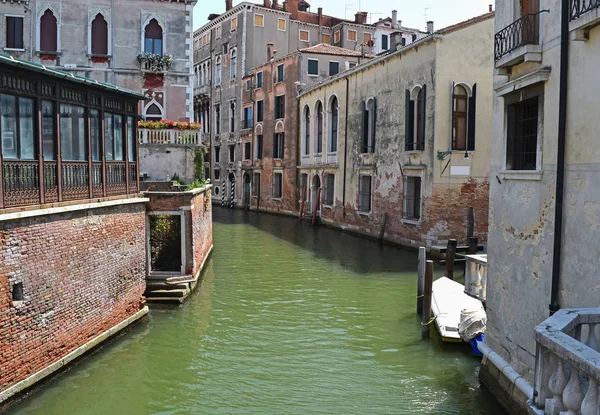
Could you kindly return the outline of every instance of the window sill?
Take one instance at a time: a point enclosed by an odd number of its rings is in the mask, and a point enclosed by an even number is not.
[[[504,170],[499,172],[502,179],[507,180],[514,180],[535,181],[542,181],[543,171],[541,170]]]
[[[100,58],[111,59],[112,57],[112,55],[96,54],[88,54],[87,56],[90,58]]]
[[[277,81],[276,80],[275,85],[282,84],[284,83],[283,79],[282,81]]]
[[[307,74],[308,77],[319,77],[319,74],[309,74],[311,73]]]
[[[323,205],[323,209],[324,208],[328,210],[333,210],[334,208],[334,206],[332,205]]]
[[[40,56],[44,55],[49,56],[58,56],[62,55],[62,52],[60,51],[35,51],[36,55]]]
[[[358,211],[358,214],[361,216],[369,217],[370,219],[372,212],[372,211],[365,212],[363,211]]]
[[[421,219],[417,219],[402,218],[401,221],[401,223],[412,225],[417,225],[415,226],[421,225],[422,221]]]
[[[4,51],[17,52],[25,52],[25,49],[23,48],[12,48],[4,47],[3,49]]]
[[[275,201],[280,202],[282,201],[282,197],[272,197],[271,200]]]

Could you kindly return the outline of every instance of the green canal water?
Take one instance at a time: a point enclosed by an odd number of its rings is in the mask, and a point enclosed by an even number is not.
[[[478,359],[471,356],[467,346],[442,344],[433,330],[431,342],[420,340],[420,324],[415,315],[416,254],[322,227],[316,229],[292,219],[253,213],[216,209],[214,213],[214,251],[197,292],[184,305],[153,307],[148,319],[58,376],[8,410],[8,414],[399,414],[502,414],[497,405],[478,383]]]

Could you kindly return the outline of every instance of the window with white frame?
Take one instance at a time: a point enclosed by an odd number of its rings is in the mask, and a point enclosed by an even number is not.
[[[304,116],[304,155],[309,155],[310,153],[310,110],[308,104],[306,107],[305,105]]]
[[[321,101],[317,101],[315,112],[316,121],[315,122],[315,154],[322,154],[323,134],[323,106]]]
[[[366,46],[372,39],[372,34],[370,33],[365,32],[364,34],[363,32],[363,42]]]
[[[230,51],[230,80],[234,80],[236,78],[237,68],[237,50],[233,47]]]
[[[309,31],[305,30],[300,30],[299,33],[299,40],[305,42],[309,42],[310,38],[310,34]]]
[[[220,25],[215,28],[215,37],[216,39],[220,39],[222,35],[222,26]]]
[[[5,19],[6,27],[6,49],[24,49],[23,26],[24,18],[21,16],[6,15]]]
[[[58,52],[58,21],[52,10],[49,7],[40,18],[39,50],[42,52]]]
[[[257,100],[256,103],[256,122],[258,123],[263,122],[264,116],[264,101],[262,100]]]
[[[366,101],[363,101],[363,130],[362,151],[360,151],[364,154],[374,153],[375,146],[376,128],[376,98],[371,98]]]
[[[313,76],[318,76],[319,72],[319,63],[318,59],[308,59],[308,75]]]
[[[334,191],[335,175],[330,173],[324,175],[324,189],[325,191],[323,204],[326,206],[334,206]]]
[[[284,19],[278,19],[278,26],[277,26],[279,31],[286,31],[286,20]]]
[[[264,15],[260,14],[254,14],[254,26],[260,27],[264,27]]]
[[[263,86],[263,72],[261,71],[256,74],[256,89],[261,89]]]
[[[334,43],[336,44],[340,43],[341,39],[341,34],[340,30],[336,30],[334,34]]]
[[[279,83],[284,82],[284,64],[281,64],[277,66],[277,70],[276,83]]]
[[[405,151],[425,150],[426,116],[426,85],[416,86],[411,90],[406,90],[405,121]]]
[[[274,133],[273,152],[273,158],[276,159],[283,159],[284,157],[284,135],[283,131],[278,133]]]
[[[372,175],[361,174],[359,177],[359,193],[358,208],[359,212],[367,213],[371,211],[372,199]]]
[[[163,55],[163,31],[161,27],[156,19],[151,19],[144,29],[144,52],[159,55]]]
[[[421,216],[422,180],[420,176],[405,176],[404,183],[403,206],[403,219],[412,220],[416,221],[420,220]]]
[[[274,199],[281,199],[282,197],[282,176],[283,176],[282,172],[274,172],[273,175],[272,197]]]
[[[464,84],[456,84],[452,83],[452,100],[453,104],[452,109],[452,150],[467,151],[475,151],[475,146],[476,109],[476,101],[477,85],[475,84],[470,88]]]
[[[350,41],[357,41],[357,31],[355,30],[348,29],[347,32],[347,40]]]
[[[215,71],[215,85],[220,85],[221,83],[221,71],[222,67],[221,60],[221,56],[217,56],[216,60]]]
[[[541,89],[529,89],[505,98],[506,112],[506,155],[505,160],[506,170],[527,171],[540,170],[540,147],[539,128],[540,122],[543,112],[541,108]]]

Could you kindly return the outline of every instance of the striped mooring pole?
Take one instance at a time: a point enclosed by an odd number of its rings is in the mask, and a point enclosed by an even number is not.
[[[231,183],[231,195],[230,208],[233,209],[234,209],[235,203],[234,204],[235,190],[235,180],[232,180]]]

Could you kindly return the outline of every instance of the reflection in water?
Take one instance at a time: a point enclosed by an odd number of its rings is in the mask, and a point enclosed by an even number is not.
[[[470,356],[467,347],[442,345],[435,334],[430,341],[420,341],[420,324],[415,314],[416,254],[322,227],[312,228],[295,220],[268,215],[217,209],[214,213],[214,251],[197,292],[184,305],[152,308],[149,319],[82,362],[12,408],[9,413],[22,414],[293,414],[500,414],[492,400],[480,387],[477,378],[478,360]]]

